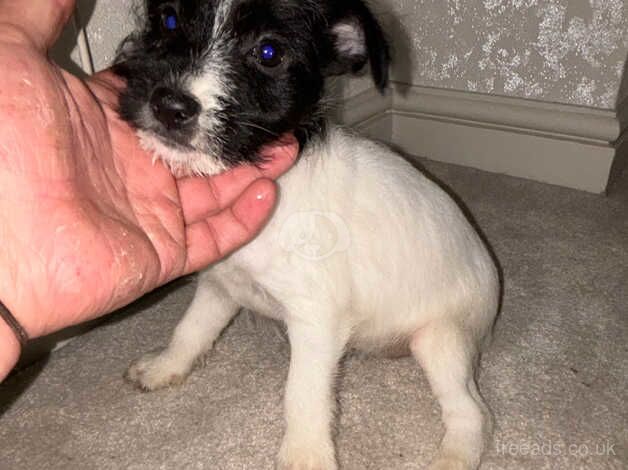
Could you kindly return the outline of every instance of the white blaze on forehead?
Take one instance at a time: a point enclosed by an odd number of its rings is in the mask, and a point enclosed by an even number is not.
[[[228,71],[227,64],[219,58],[213,58],[209,57],[204,61],[210,63],[205,63],[201,71],[190,76],[185,81],[184,86],[187,90],[201,105],[203,111],[211,111],[219,109],[221,105],[221,99],[227,98],[228,87],[226,82]]]
[[[236,2],[233,0],[220,0],[217,5],[214,23],[212,33],[213,38],[217,38],[220,34],[223,27],[226,23]]]
[[[230,100],[229,74],[230,40],[224,33],[223,27],[227,22],[233,8],[238,0],[219,0],[217,4],[212,34],[206,49],[196,63],[195,68],[184,81],[183,87],[200,103],[202,110],[198,124],[201,131],[191,144],[198,148],[204,148],[204,142],[200,141],[203,135],[207,133],[216,135],[220,130],[220,115],[224,108],[224,103]]]
[[[208,135],[213,135],[216,139],[222,130],[220,117],[224,108],[224,103],[229,101],[230,88],[228,84],[228,65],[218,49],[213,49],[199,65],[202,69],[185,80],[184,87],[190,95],[198,101],[202,110],[198,120],[198,126],[200,131],[190,144],[197,148],[205,148],[207,143],[202,140]]]
[[[366,55],[366,41],[364,31],[358,22],[352,22],[341,22],[334,26],[332,31],[336,37],[336,48],[342,55],[355,56],[361,56]]]

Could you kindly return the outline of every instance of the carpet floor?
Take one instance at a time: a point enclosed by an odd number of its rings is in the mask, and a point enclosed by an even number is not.
[[[484,232],[500,262],[504,277],[504,300],[493,343],[484,355],[479,384],[496,418],[496,429],[482,469],[628,469],[628,176],[608,198],[476,170],[426,161],[425,167],[459,196]],[[219,341],[215,350],[181,387],[144,394],[124,382],[121,376],[130,362],[145,352],[166,344],[171,331],[193,295],[194,283],[185,279],[147,296],[47,358],[16,374],[0,386],[0,470],[65,469],[271,469],[282,434],[282,392],[288,369],[289,348],[283,336],[268,328],[259,329],[244,319],[236,320]],[[439,410],[421,370],[412,359],[348,357],[339,384],[338,456],[343,470],[398,470],[423,468],[434,455],[443,432]]]

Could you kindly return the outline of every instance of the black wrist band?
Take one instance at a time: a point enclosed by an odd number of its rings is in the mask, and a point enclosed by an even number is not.
[[[22,349],[25,347],[28,341],[28,335],[24,329],[16,319],[6,307],[0,301],[0,316],[13,331],[20,344]]]

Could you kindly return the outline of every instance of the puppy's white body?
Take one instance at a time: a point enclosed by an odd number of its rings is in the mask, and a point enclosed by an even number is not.
[[[442,409],[447,432],[433,469],[476,468],[491,421],[474,382],[474,367],[483,341],[488,335],[498,309],[499,283],[495,265],[478,235],[449,196],[399,156],[384,147],[334,127],[324,139],[307,147],[299,163],[280,180],[281,196],[277,210],[267,227],[253,242],[201,274],[197,294],[167,349],[158,355],[148,355],[130,367],[129,377],[149,390],[177,382],[187,375],[197,357],[208,349],[241,306],[286,323],[292,348],[290,372],[286,392],[286,434],[279,458],[280,468],[328,470],[336,468],[331,432],[333,413],[333,383],[337,365],[348,346],[370,351],[410,350],[423,368]]]
[[[495,316],[497,283],[494,265],[480,239],[448,195],[402,158],[381,145],[354,136],[339,129],[333,129],[326,140],[307,149],[300,162],[279,181],[281,196],[278,207],[269,224],[258,237],[227,260],[210,269],[205,276],[222,285],[239,304],[261,314],[288,321],[319,322],[321,304],[330,301],[335,310],[333,320],[350,335],[353,346],[366,350],[379,349],[404,338],[408,343],[413,334],[432,320],[450,319],[477,329],[475,336],[485,335]],[[291,308],[306,301],[316,304],[314,312]]]

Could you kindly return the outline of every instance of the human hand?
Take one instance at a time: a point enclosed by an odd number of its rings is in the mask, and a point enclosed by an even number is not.
[[[276,188],[272,180],[292,166],[299,147],[292,136],[266,151],[270,163],[263,168],[242,167],[212,178],[175,179],[163,165],[155,162],[139,147],[134,131],[116,116],[117,93],[123,85],[112,73],[101,74],[85,82],[58,68],[45,55],[71,14],[75,0],[0,0],[0,124],[0,299],[33,338],[97,317],[124,305],[168,281],[211,264],[256,236],[275,205]],[[7,327],[0,321],[0,343],[4,340]],[[0,356],[0,381],[3,370]]]

